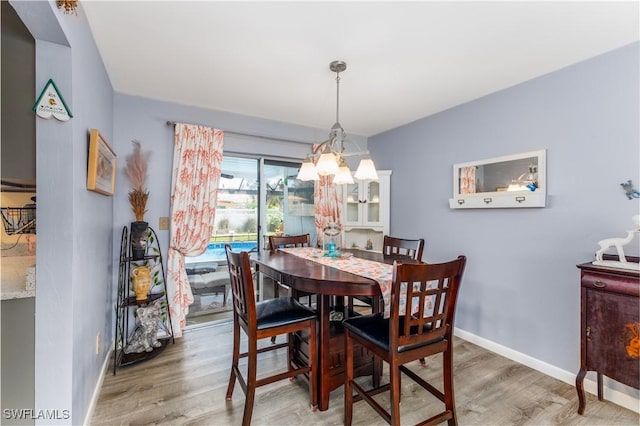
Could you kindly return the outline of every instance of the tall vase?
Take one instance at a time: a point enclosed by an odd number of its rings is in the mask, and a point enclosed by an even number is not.
[[[139,266],[132,269],[131,273],[132,285],[132,289],[135,294],[136,301],[143,301],[147,299],[149,291],[151,287],[152,280],[148,266]]]
[[[143,221],[137,221],[131,223],[131,250],[133,260],[143,260],[146,253],[148,237],[148,223]]]

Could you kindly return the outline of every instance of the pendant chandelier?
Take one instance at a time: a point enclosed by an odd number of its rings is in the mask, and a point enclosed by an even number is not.
[[[359,180],[377,180],[378,176],[373,162],[367,152],[344,153],[344,143],[346,139],[346,134],[339,121],[339,84],[340,80],[339,73],[346,70],[346,63],[342,61],[332,61],[329,66],[330,70],[336,73],[336,85],[337,89],[336,104],[336,121],[329,132],[329,139],[319,144],[305,160],[301,166],[297,178],[304,181],[319,180],[321,176],[334,175],[333,184],[354,183],[351,171],[345,161],[345,157],[352,156],[358,156],[362,157],[354,176]],[[314,165],[314,158],[318,159]]]

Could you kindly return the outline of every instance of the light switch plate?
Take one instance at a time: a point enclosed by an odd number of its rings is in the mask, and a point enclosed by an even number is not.
[[[159,230],[168,230],[169,228],[169,217],[160,217],[159,220]]]

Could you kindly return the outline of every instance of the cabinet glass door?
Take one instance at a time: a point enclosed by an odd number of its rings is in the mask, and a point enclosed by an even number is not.
[[[360,218],[360,187],[359,182],[356,181],[354,184],[346,184],[345,187],[346,189],[344,194],[345,200],[346,211],[342,213],[344,213],[345,223],[359,224],[361,219]]]
[[[381,220],[380,217],[380,185],[378,181],[370,181],[364,182],[366,198],[367,214],[365,221],[369,224],[379,224]]]

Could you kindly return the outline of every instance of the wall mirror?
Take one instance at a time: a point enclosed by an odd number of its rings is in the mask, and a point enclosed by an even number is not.
[[[453,198],[449,200],[450,208],[493,208],[546,207],[546,150],[539,150],[512,155],[458,164],[453,165]]]

